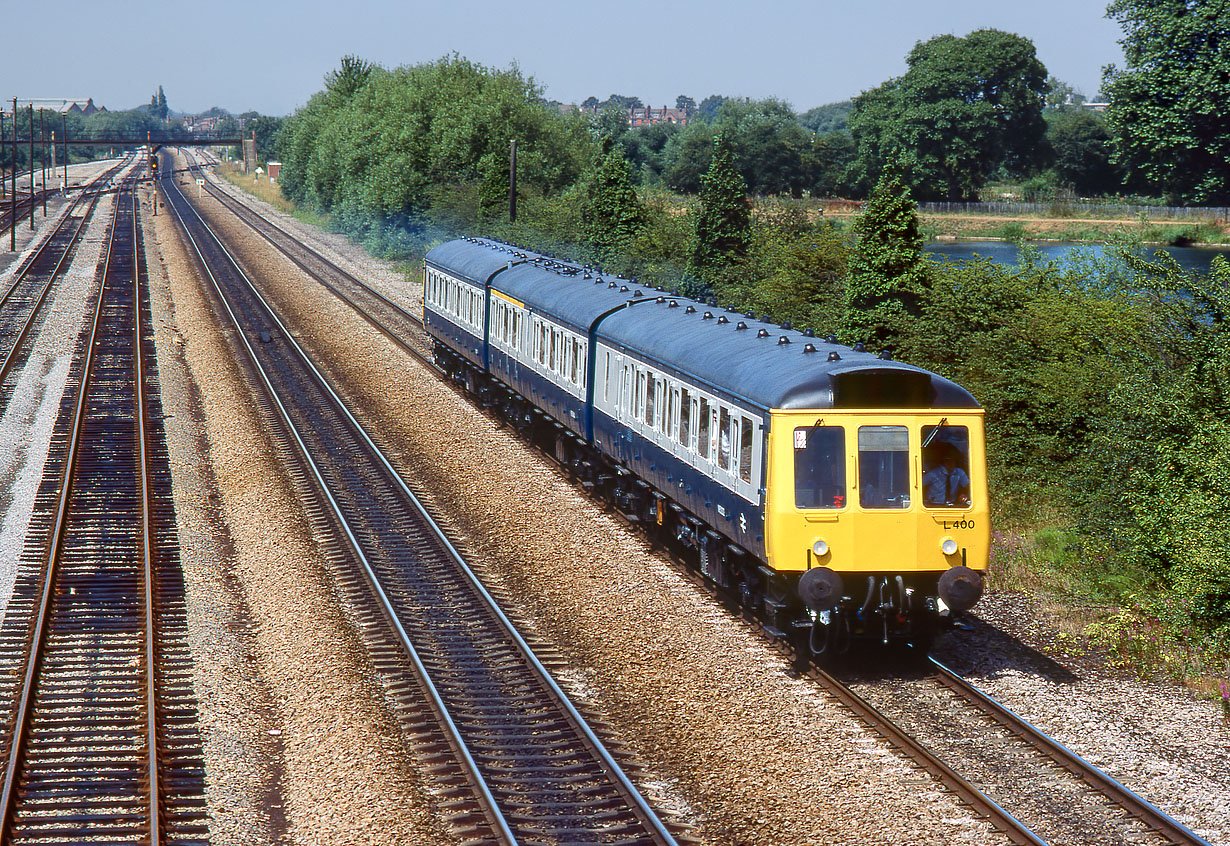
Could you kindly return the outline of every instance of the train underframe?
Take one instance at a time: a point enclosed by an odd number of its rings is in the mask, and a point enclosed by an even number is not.
[[[846,652],[853,644],[878,642],[886,646],[925,651],[936,635],[951,625],[951,613],[937,592],[938,573],[848,573],[838,580],[842,587],[821,608],[809,607],[800,595],[800,572],[778,572],[716,531],[711,526],[559,424],[526,399],[436,341],[432,346],[436,366],[483,408],[497,414],[519,434],[557,462],[570,479],[606,503],[655,542],[689,564],[726,599],[757,620],[770,635],[788,641],[800,658],[826,658]]]

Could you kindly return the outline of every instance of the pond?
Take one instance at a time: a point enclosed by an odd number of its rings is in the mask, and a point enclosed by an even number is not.
[[[972,259],[976,255],[1001,264],[1016,264],[1018,260],[1018,248],[1014,243],[1002,241],[929,242],[924,248],[933,256],[953,260]],[[1179,264],[1186,269],[1207,273],[1214,258],[1220,255],[1230,260],[1230,247],[1224,246],[1210,247],[1154,247],[1145,247],[1145,254],[1150,256],[1157,250],[1163,250],[1175,257]],[[1085,254],[1098,256],[1119,249],[1114,247],[1062,242],[1030,243],[1039,250],[1044,259],[1062,264],[1069,255],[1080,252]]]

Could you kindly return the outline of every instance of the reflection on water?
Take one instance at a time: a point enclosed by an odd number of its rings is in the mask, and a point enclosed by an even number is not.
[[[1016,264],[1018,260],[1018,248],[1014,243],[999,241],[962,241],[958,242],[931,242],[924,248],[935,257],[953,260],[971,259],[977,256],[988,259],[1000,264]],[[1145,254],[1151,256],[1158,250],[1163,250],[1173,256],[1184,269],[1207,272],[1214,258],[1220,255],[1230,260],[1230,247],[1144,247]],[[1045,259],[1062,265],[1068,257],[1076,253],[1092,256],[1115,255],[1120,248],[1059,242],[1030,243]]]

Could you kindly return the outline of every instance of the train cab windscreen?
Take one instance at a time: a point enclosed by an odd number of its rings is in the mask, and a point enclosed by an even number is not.
[[[860,503],[864,508],[887,509],[902,509],[910,507],[909,451],[909,433],[905,426],[880,425],[860,427],[858,431],[858,485],[860,493]]]
[[[794,463],[796,508],[843,508],[846,501],[845,434],[843,427],[808,426],[794,429]]]
[[[925,507],[938,507],[964,508],[971,506],[970,458],[969,431],[967,427],[948,425],[942,421],[939,426],[924,426],[922,430],[923,442],[923,497]]]

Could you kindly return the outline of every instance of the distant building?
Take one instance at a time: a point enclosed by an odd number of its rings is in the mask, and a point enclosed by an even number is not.
[[[1110,104],[1107,102],[1085,102],[1081,104],[1081,108],[1085,110],[1097,112],[1104,112]]]
[[[105,113],[106,107],[96,107],[91,98],[34,98],[36,99],[17,100],[17,107],[19,111],[25,111],[32,105],[35,112],[44,111],[50,111],[59,114],[76,114],[87,116],[101,111]],[[12,113],[10,100],[7,115],[11,118]]]
[[[634,127],[647,126],[662,123],[670,123],[685,126],[688,121],[687,111],[680,109],[670,109],[665,106],[659,109],[646,106],[642,108],[629,108],[629,124]]]
[[[664,106],[660,108],[646,107],[630,107],[627,111],[630,126],[635,127],[648,126],[661,123],[671,123],[686,126],[689,120],[687,111],[682,109],[674,109]],[[557,108],[564,114],[577,110],[590,114],[597,114],[600,110],[600,106],[584,107],[578,107],[570,105],[559,104]]]

